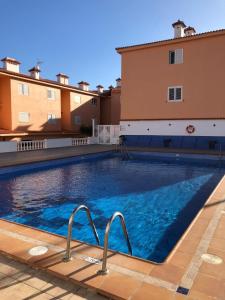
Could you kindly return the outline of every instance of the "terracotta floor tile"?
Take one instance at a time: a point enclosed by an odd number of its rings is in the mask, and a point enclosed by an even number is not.
[[[13,279],[15,278],[9,277],[5,277],[1,279],[0,282],[0,291],[2,291],[2,290],[14,285],[17,283],[17,280]]]
[[[14,261],[9,261],[11,262],[0,262],[0,272],[6,275],[7,276],[12,276],[21,272],[28,268],[27,267],[27,266]]]
[[[178,267],[185,268],[188,266],[192,258],[192,255],[188,254],[184,252],[182,252],[178,250],[174,253],[174,255],[168,260],[168,264],[169,263]]]
[[[75,271],[71,276],[70,274],[70,278],[80,282],[83,284],[87,285],[94,288],[99,288],[103,283],[106,277],[107,276],[97,274],[97,272],[101,269],[101,265],[90,264],[86,266],[77,271]]]
[[[128,276],[123,275],[119,273],[111,271],[108,275],[105,275],[105,279],[103,283],[100,287],[101,291],[104,291],[108,297],[112,296],[116,298],[116,297],[122,299],[129,299],[129,297],[133,295],[136,290],[141,287],[141,283],[140,281],[135,279]]]
[[[208,225],[210,220],[208,219],[199,218],[193,225],[190,229],[188,233],[186,234],[185,238],[188,239],[198,238],[200,239],[204,233],[207,228]]]
[[[130,270],[131,270],[146,274],[149,274],[152,269],[153,269],[154,266],[155,265],[149,262],[146,262],[133,258],[128,257],[124,255],[118,254],[116,254],[108,258],[108,261],[109,263],[117,265],[121,267],[127,268]]]
[[[35,299],[34,296],[34,295],[38,294],[39,291],[36,289],[32,287],[22,283],[20,283],[19,282],[6,288],[3,289],[5,290],[1,290],[1,299],[19,300],[24,299],[31,297],[31,299]]]
[[[169,264],[158,265],[160,266],[155,266],[151,272],[150,271],[150,276],[156,277],[163,280],[168,281],[168,282],[178,284],[182,277],[185,271],[185,269],[176,266],[168,263]]]
[[[213,264],[207,263],[203,261],[201,266],[199,270],[200,273],[204,273],[205,274],[213,277],[217,279],[220,279],[225,281],[225,261],[224,259],[222,263],[217,265],[215,264]],[[217,251],[216,255],[219,257],[220,257],[225,254],[224,253]],[[209,251],[208,253],[210,253]]]
[[[204,219],[208,219],[210,220],[215,212],[216,206],[210,206],[207,204],[206,204],[203,209],[200,215],[200,217]]]
[[[174,298],[174,293],[164,288],[154,286],[144,283],[141,286],[134,294],[131,298],[133,300],[173,300]]]
[[[102,249],[95,247],[84,244],[79,247],[73,249],[72,253],[75,252],[80,253],[78,254],[89,256],[95,258],[101,259],[103,255],[103,249]]]
[[[218,256],[224,260],[225,262],[225,251],[222,251],[218,249],[213,247],[214,246],[210,246],[207,251],[207,253],[208,253]]]
[[[79,287],[74,284],[70,282],[61,280],[62,279],[54,278],[41,289],[42,291],[52,296],[62,299],[69,299],[72,294],[71,293],[73,290],[74,292],[79,289]]]
[[[200,239],[186,239],[184,238],[181,242],[177,249],[178,250],[185,253],[190,254],[194,254],[200,241]]]
[[[49,267],[49,270],[55,273],[61,274],[63,276],[68,276],[68,277],[72,276],[76,273],[82,270],[90,263],[86,263],[88,262],[78,259],[74,259],[71,261],[66,263],[61,261],[60,262],[53,265],[54,266]]]
[[[214,297],[218,297],[218,299],[225,299],[225,286],[224,281],[218,280],[213,277],[200,273],[199,273],[196,278],[193,285],[191,290],[196,291],[200,293],[204,294],[207,296]],[[190,293],[190,295],[191,297],[193,293]]]
[[[209,246],[210,247],[212,247],[217,249],[221,251],[224,251],[225,253],[225,239],[217,238],[213,238],[210,243]],[[225,233],[225,228],[224,231]]]
[[[194,290],[192,290],[189,292],[188,299],[186,299],[186,300],[216,300],[216,299],[215,297],[212,297],[207,295]],[[175,300],[185,300],[181,298],[180,299],[175,298]],[[217,297],[217,299],[218,300],[221,300],[219,299]],[[185,297],[187,298],[187,296],[183,296]]]

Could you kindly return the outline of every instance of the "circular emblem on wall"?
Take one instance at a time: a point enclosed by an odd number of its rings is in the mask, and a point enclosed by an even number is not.
[[[189,125],[186,127],[186,131],[190,134],[194,133],[195,131],[195,127],[193,125]]]

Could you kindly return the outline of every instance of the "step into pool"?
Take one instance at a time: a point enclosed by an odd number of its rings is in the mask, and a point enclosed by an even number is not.
[[[104,233],[108,220],[115,211],[120,211],[124,215],[131,243],[134,256],[159,263],[164,261],[172,250],[216,186],[225,172],[224,162],[217,158],[201,156],[135,153],[130,154],[131,160],[122,160],[119,154],[111,152],[31,164],[0,169],[0,217],[8,220],[27,225],[61,235],[66,236],[67,230],[68,218],[75,207],[81,204],[85,204],[89,207],[103,247]],[[73,229],[73,238],[91,244],[95,244],[95,240],[87,219],[85,213],[81,211],[76,217]],[[118,220],[116,220],[111,229],[108,248],[127,253],[126,243]]]

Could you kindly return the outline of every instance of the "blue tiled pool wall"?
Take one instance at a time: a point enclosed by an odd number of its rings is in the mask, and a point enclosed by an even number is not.
[[[217,136],[174,136],[152,135],[147,136],[145,135],[125,135],[125,144],[128,146],[152,147],[155,148],[175,148],[182,149],[205,150],[211,150],[218,151],[222,150],[225,151],[225,137]]]
[[[56,159],[45,161],[23,164],[18,165],[14,166],[4,167],[0,168],[0,178],[13,175],[21,175],[38,171],[42,171],[48,169],[52,169],[67,165],[78,164],[84,162],[88,162],[100,160],[105,159],[109,159],[115,157],[121,157],[122,160],[123,158],[120,152],[110,151],[102,152],[91,154],[80,155],[72,157],[66,158]],[[190,154],[180,153],[172,153],[149,152],[133,151],[129,151],[129,159],[134,162],[146,160],[145,161],[168,163],[184,164],[188,163],[191,165],[200,165],[203,163],[209,167],[225,167],[225,156],[220,157],[213,155]]]

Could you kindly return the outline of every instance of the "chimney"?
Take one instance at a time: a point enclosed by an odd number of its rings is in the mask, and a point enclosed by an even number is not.
[[[87,82],[82,81],[78,83],[80,89],[85,90],[83,91],[88,91],[89,89],[89,85],[91,85]]]
[[[34,67],[29,70],[30,74],[31,77],[35,79],[40,79],[40,71],[41,73],[40,68],[39,66],[36,66]]]
[[[57,79],[58,83],[66,85],[70,84],[69,83],[69,77],[66,75],[62,73],[60,73],[56,75],[57,77]]]
[[[108,88],[110,89],[108,90],[112,90],[114,88],[111,84]]]
[[[103,93],[104,89],[105,88],[101,85],[96,86],[97,88],[97,90],[99,94]]]
[[[184,29],[185,36],[191,36],[195,34],[196,32],[194,28],[189,26]]]
[[[185,35],[184,30],[186,26],[184,22],[178,19],[178,21],[172,24],[172,25],[174,29],[174,38],[178,38],[186,36]]]
[[[116,81],[116,87],[121,87],[121,78],[117,78]]]
[[[20,62],[13,58],[7,57],[6,57],[1,60],[3,63],[3,68],[6,70],[17,73],[21,72],[19,70],[19,68]]]

